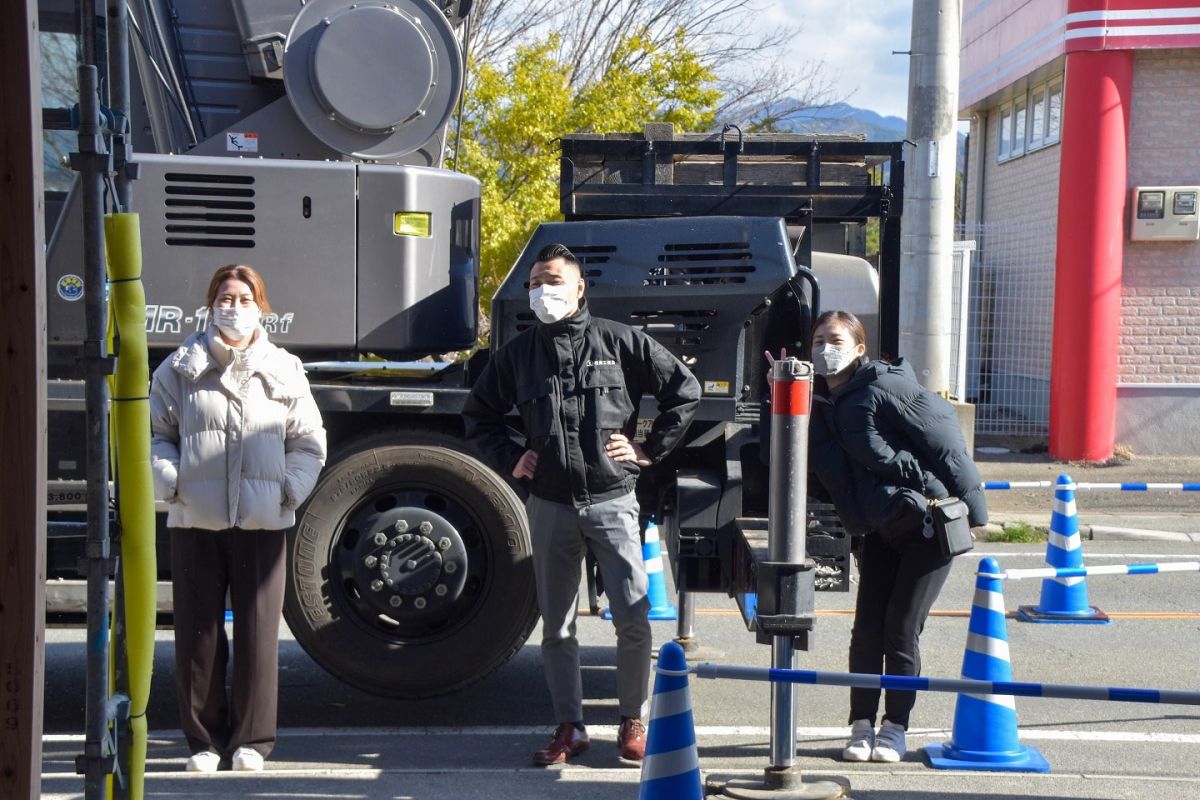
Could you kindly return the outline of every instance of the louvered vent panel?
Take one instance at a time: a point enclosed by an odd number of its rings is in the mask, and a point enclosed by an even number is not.
[[[747,281],[746,275],[756,272],[748,242],[713,242],[709,243],[692,243],[666,244],[657,258],[658,265],[647,269],[647,276],[642,282],[644,287],[675,287],[741,284]]]
[[[168,246],[197,247],[250,248],[255,247],[255,192],[253,175],[237,175],[185,173],[166,173],[165,178],[166,208],[165,241]]]

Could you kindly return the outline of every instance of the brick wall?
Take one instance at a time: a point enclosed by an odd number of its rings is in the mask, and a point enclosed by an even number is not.
[[[1200,384],[1200,242],[1174,243],[1125,242],[1119,381],[1130,384],[1149,383]],[[1129,185],[1200,185],[1200,50],[1193,49],[1140,51],[1136,54],[1129,154]]]
[[[984,207],[984,222],[992,223],[1044,222],[1047,218],[1056,219],[1057,213],[1060,155],[1060,145],[1054,144],[1002,163],[997,163],[999,108],[991,108],[987,118],[987,162],[985,166]],[[1041,250],[1050,252],[1052,270],[1055,247],[1055,237],[1052,233],[1042,244]]]
[[[968,398],[977,403],[978,431],[986,433],[1043,433],[1047,424],[1052,330],[1058,180],[1060,147],[1057,143],[998,164],[997,159],[999,113],[994,106],[986,116],[986,137],[972,129],[973,147],[983,138],[983,215],[980,227],[969,227],[974,217],[979,164],[973,162],[974,174],[969,174],[966,238],[976,239],[979,249],[972,289],[972,335],[968,341]]]

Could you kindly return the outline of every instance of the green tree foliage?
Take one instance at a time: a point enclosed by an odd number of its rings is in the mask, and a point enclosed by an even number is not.
[[[607,67],[596,80],[572,83],[572,64],[556,55],[560,50],[557,35],[517,48],[506,64],[483,63],[472,65],[473,79],[457,134],[456,155],[451,167],[478,178],[482,183],[481,299],[486,307],[537,223],[558,219],[558,137],[573,132],[609,133],[641,130],[647,121],[673,122],[679,130],[706,130],[713,125],[721,93],[713,86],[714,75],[689,48],[682,29],[664,44],[639,35],[626,36],[608,58]]]

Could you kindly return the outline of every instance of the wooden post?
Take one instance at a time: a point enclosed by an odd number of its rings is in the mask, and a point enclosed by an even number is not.
[[[46,459],[45,289],[42,148],[39,47],[36,0],[20,0],[9,5],[0,36],[0,95],[0,235],[0,298],[5,308],[0,317],[0,505],[0,761],[0,798],[34,798],[40,795],[42,716],[43,711]]]

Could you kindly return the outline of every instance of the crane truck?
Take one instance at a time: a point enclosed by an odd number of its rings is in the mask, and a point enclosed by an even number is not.
[[[460,409],[490,350],[447,362],[436,355],[473,349],[478,338],[480,202],[479,181],[443,167],[448,132],[464,83],[462,31],[471,0],[129,0],[133,58],[130,119],[135,210],[140,214],[152,365],[207,322],[205,282],[220,263],[251,263],[265,276],[275,312],[262,320],[272,339],[303,359],[328,431],[331,457],[290,533],[285,618],[298,642],[324,669],[351,685],[383,697],[425,697],[457,690],[494,672],[524,644],[536,621],[529,534],[518,482],[487,467],[464,438]],[[554,240],[581,256],[592,313],[641,327],[682,359],[700,379],[705,395],[683,446],[640,478],[638,497],[664,533],[680,597],[706,591],[732,596],[759,636],[811,630],[811,607],[769,608],[761,524],[767,508],[765,348],[803,354],[818,306],[850,308],[867,319],[873,353],[896,353],[902,166],[901,144],[740,133],[681,135],[653,124],[637,135],[567,135],[561,141],[561,221],[540,224],[494,296],[490,347],[499,347],[530,324],[525,281],[533,253]],[[81,296],[104,288],[85,285],[79,271],[82,205],[75,189],[47,194],[50,525],[47,602],[51,614],[80,611],[82,533],[67,522],[81,513],[85,399],[76,359],[85,332]],[[809,514],[809,589],[847,587],[849,543],[830,507],[813,502]],[[41,0],[42,30],[70,34],[75,23],[66,0]],[[876,267],[860,257],[866,223],[878,224],[881,246]],[[169,561],[160,518],[159,572],[164,610],[169,604]],[[70,109],[46,108],[46,129],[71,130]]]

